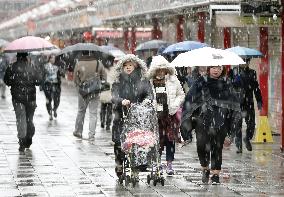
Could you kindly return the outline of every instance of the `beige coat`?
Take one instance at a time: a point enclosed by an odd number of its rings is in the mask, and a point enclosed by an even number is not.
[[[99,61],[85,58],[77,62],[76,66],[75,64],[74,75],[74,82],[76,86],[78,86],[85,81],[95,76],[96,74],[97,62],[99,62],[98,74],[100,75],[101,79],[106,79],[106,74],[104,70],[104,68],[101,62]]]
[[[111,103],[111,97],[112,99],[111,91],[112,85],[115,79],[115,66],[110,67],[109,69],[105,68],[105,70],[107,77],[107,81],[110,85],[110,90],[106,91],[102,91],[100,97],[100,101],[103,103]]]

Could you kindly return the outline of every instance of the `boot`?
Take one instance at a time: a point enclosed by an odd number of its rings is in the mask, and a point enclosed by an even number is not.
[[[32,143],[32,138],[26,138],[25,141],[25,148],[30,148],[30,146]]]
[[[19,139],[19,143],[18,141],[19,145],[19,149],[18,149],[20,152],[24,152],[25,150],[25,140],[23,139]]]

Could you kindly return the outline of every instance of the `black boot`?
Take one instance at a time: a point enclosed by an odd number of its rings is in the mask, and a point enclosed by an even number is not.
[[[19,139],[19,143],[18,141],[19,145],[19,149],[18,149],[20,152],[24,152],[25,150],[25,140],[23,139]]]
[[[243,139],[246,147],[248,151],[252,151],[252,146],[250,140],[246,137]]]
[[[25,141],[25,148],[30,148],[30,146],[32,143],[32,138],[26,138]]]

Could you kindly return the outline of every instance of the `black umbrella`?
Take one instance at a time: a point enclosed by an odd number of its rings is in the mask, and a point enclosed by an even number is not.
[[[107,50],[104,49],[99,46],[92,43],[77,43],[77,44],[66,47],[59,53],[56,59],[56,63],[60,66],[71,71],[73,70],[77,60],[81,60],[79,59],[81,58],[83,53],[88,52],[88,55],[95,58],[96,59],[101,60],[104,65],[107,66],[113,62],[114,58],[114,56],[110,54]]]

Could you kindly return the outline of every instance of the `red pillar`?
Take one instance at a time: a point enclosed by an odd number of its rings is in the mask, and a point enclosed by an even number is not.
[[[281,93],[282,101],[282,116],[281,133],[281,149],[283,153],[284,149],[284,11],[282,11],[281,24],[281,35],[282,39],[281,62],[281,68],[282,76],[281,81],[282,86],[281,84],[282,95]],[[282,5],[284,5],[284,0],[282,0]]]
[[[136,32],[135,27],[132,27],[131,32],[131,53],[134,54],[135,54],[135,50],[137,42],[136,44]]]
[[[178,15],[178,22],[176,26],[176,41],[178,42],[182,42],[184,39],[184,16],[180,15],[179,17]]]
[[[259,78],[260,87],[263,101],[263,105],[262,110],[260,113],[261,116],[267,116],[268,114],[268,80],[269,66],[268,47],[268,27],[260,27],[260,50],[263,54],[264,56],[261,60],[261,62],[259,68],[260,69]]]
[[[223,28],[224,42],[224,49],[230,48],[231,46],[231,28],[227,27],[225,27]],[[226,65],[226,68],[227,72],[229,71],[231,67],[230,65]]]
[[[198,14],[198,40],[203,43],[204,43],[205,39],[205,14],[204,12],[200,12],[196,14]]]
[[[124,49],[126,52],[129,51],[129,47],[128,36],[128,28],[124,28],[123,32],[124,44]]]
[[[152,32],[152,39],[162,39],[162,31],[161,31],[159,26],[158,19],[156,18],[154,18],[152,19],[153,27],[151,34]]]

